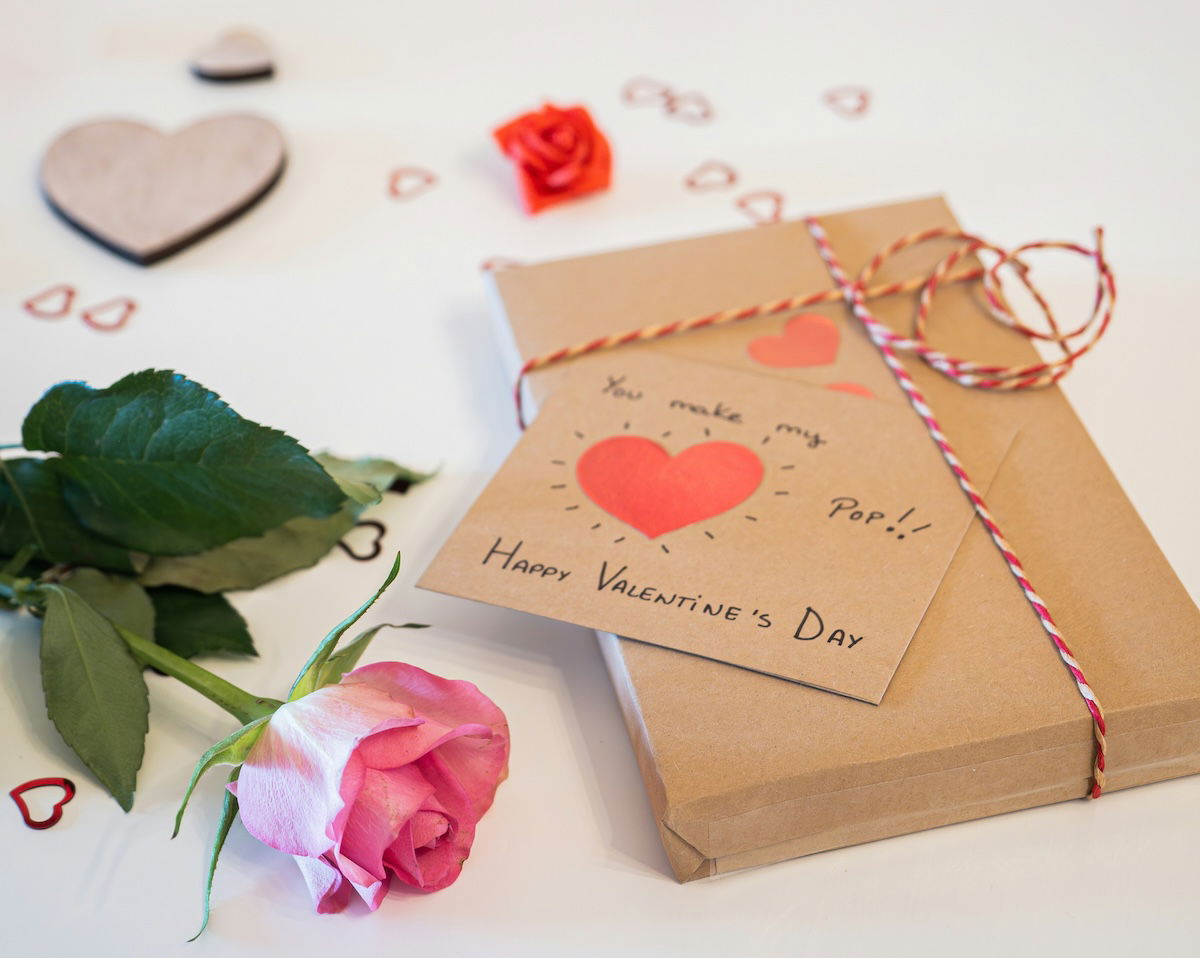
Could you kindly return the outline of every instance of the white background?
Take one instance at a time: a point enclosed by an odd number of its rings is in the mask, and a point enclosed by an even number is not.
[[[170,821],[194,758],[233,727],[225,714],[168,680],[152,677],[152,728],[134,812],[124,816],[58,740],[41,707],[34,627],[8,618],[0,627],[0,792],[31,777],[68,774],[80,788],[57,828],[30,832],[0,795],[0,913],[5,955],[492,954],[838,954],[959,955],[1196,954],[1199,778],[877,842],[683,887],[671,880],[607,677],[589,632],[418,591],[410,584],[516,438],[507,381],[493,348],[479,263],[492,256],[541,259],[748,225],[731,201],[743,189],[781,189],[791,216],[944,191],[966,226],[1004,244],[1045,237],[1083,239],[1104,223],[1121,293],[1111,337],[1068,378],[1065,388],[1193,596],[1200,590],[1196,417],[1200,402],[1197,249],[1196,11],[1187,2],[829,3],[627,2],[379,3],[0,0],[0,440],[16,440],[24,410],[49,384],[72,377],[103,385],[138,367],[175,367],[222,393],[241,413],[343,454],[383,454],[442,475],[380,511],[407,566],[374,619],[430,621],[430,631],[382,634],[371,653],[476,682],[508,712],[515,744],[511,768],[459,883],[433,897],[393,893],[378,912],[315,917],[294,864],[234,827],[216,881],[213,924],[198,944],[183,945],[198,921],[202,869],[220,798],[217,774],[199,790],[179,839],[169,843]],[[35,183],[39,155],[62,128],[90,118],[128,115],[172,129],[211,113],[252,109],[278,121],[290,143],[290,165],[275,193],[230,229],[149,270],[125,263],[69,230],[46,209]],[[614,144],[615,186],[607,195],[527,219],[517,208],[510,172],[489,141],[490,128],[546,98],[587,104]],[[263,694],[278,694],[326,628],[372,589],[386,569],[334,554],[317,568],[237,599],[263,651],[258,661],[214,663],[224,675]],[[187,74],[186,57],[219,30],[244,23],[262,29],[278,56],[276,79],[237,87],[201,83]],[[72,318],[39,322],[22,311],[22,300],[59,281],[79,287],[81,307],[126,294],[141,305],[127,329],[106,336]],[[708,95],[716,121],[697,127],[619,102],[621,84],[641,74]],[[687,193],[684,174],[710,157],[732,163],[743,177],[735,193]],[[838,83],[865,83],[875,96],[868,116],[846,120],[821,103],[821,92]],[[1047,257],[1037,277],[1070,305],[1086,301],[1084,268]],[[386,197],[387,172],[403,164],[433,169],[439,185],[407,203]],[[1154,635],[1129,635],[1153,656]]]

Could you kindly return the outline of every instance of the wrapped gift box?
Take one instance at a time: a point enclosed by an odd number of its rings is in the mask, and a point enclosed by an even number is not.
[[[1087,795],[1093,754],[1092,725],[1077,690],[982,524],[975,521],[965,536],[881,705],[874,706],[757,673],[615,636],[600,636],[670,862],[681,881],[975,818]],[[1002,461],[985,486],[985,496],[1104,704],[1108,721],[1108,790],[1200,772],[1200,615],[1058,387],[1007,394],[964,388],[908,356],[905,361],[965,464]],[[614,332],[830,288],[832,281],[803,222],[786,223],[501,271],[491,277],[515,372],[520,360]],[[749,339],[779,332],[788,317],[765,318],[631,346],[820,384],[851,381],[867,386],[881,403],[906,401],[875,349],[845,306],[821,308],[839,324],[843,343],[834,365],[765,371],[746,356]],[[1038,360],[1030,341],[987,316],[978,284],[958,284],[939,291],[931,324],[931,342],[954,355],[1013,366]],[[957,225],[943,200],[932,198],[821,217],[833,247],[851,272],[896,238],[924,228]],[[925,274],[953,247],[940,241],[907,250],[885,264],[879,283]],[[873,300],[872,310],[897,330],[910,328],[915,297],[902,295]],[[563,367],[534,373],[529,382],[531,406],[552,388]]]

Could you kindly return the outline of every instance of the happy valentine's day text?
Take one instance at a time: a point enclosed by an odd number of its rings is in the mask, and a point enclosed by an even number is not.
[[[702,592],[693,595],[664,590],[655,586],[639,585],[626,575],[629,569],[627,564],[611,570],[607,561],[602,560],[597,579],[596,591],[620,594],[628,598],[688,612],[697,612],[714,619],[732,622],[740,621],[744,615],[759,629],[771,628],[773,623],[769,612],[755,608],[747,614],[744,606],[704,599]],[[510,548],[504,548],[503,538],[498,536],[481,561],[486,567],[496,559],[493,567],[500,571],[515,573],[562,584],[572,573],[551,564],[518,557],[525,543],[520,539]],[[853,648],[865,638],[842,628],[829,628],[820,612],[809,605],[792,635],[795,640],[809,642],[821,638],[845,648]]]

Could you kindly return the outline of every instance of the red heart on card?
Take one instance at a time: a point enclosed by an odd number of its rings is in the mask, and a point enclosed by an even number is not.
[[[860,117],[867,112],[870,102],[870,92],[865,87],[850,85],[836,87],[826,92],[823,97],[825,101],[834,111],[843,116],[854,118]]]
[[[725,441],[712,441],[694,445],[673,457],[658,443],[645,437],[619,436],[599,441],[586,450],[576,464],[576,476],[585,494],[600,508],[652,538],[724,513],[747,499],[761,483],[764,469],[759,456],[743,445]]]
[[[771,190],[759,190],[741,196],[735,202],[736,207],[746,214],[757,225],[766,225],[779,222],[781,218],[784,198],[781,193]]]
[[[720,161],[711,160],[703,163],[689,174],[685,180],[686,188],[696,191],[701,192],[732,187],[739,180],[736,172],[730,165]]]
[[[748,347],[748,353],[752,359],[761,364],[774,367],[800,367],[832,364],[835,360],[839,344],[840,334],[834,322],[826,316],[815,313],[802,313],[789,319],[780,336],[764,336],[751,341]]]
[[[426,191],[436,183],[436,175],[421,167],[402,167],[392,171],[389,178],[388,193],[392,198],[400,200],[409,200]]]
[[[46,829],[56,824],[62,817],[62,809],[75,796],[75,786],[69,779],[57,777],[49,777],[28,781],[10,790],[9,794],[17,805],[27,826],[34,829]],[[54,805],[49,817],[42,820],[34,820],[23,797],[24,793],[33,789],[46,786],[57,786],[63,790],[64,796]]]
[[[871,399],[875,398],[875,394],[867,387],[861,384],[852,382],[838,382],[827,384],[825,388],[831,390],[838,391]]]

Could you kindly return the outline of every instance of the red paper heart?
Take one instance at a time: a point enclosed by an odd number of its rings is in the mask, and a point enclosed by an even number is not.
[[[393,170],[389,177],[388,192],[391,197],[398,200],[408,200],[414,198],[432,187],[436,182],[436,176],[431,171],[418,167],[403,167]]]
[[[766,225],[779,222],[782,215],[782,208],[784,199],[781,193],[771,190],[759,190],[744,195],[735,200],[735,205],[758,225]]]
[[[34,317],[45,319],[62,318],[68,315],[76,293],[74,288],[66,284],[59,284],[29,298],[23,304],[23,308]]]
[[[748,347],[748,353],[752,359],[761,364],[774,367],[800,367],[832,364],[835,360],[840,338],[836,324],[826,316],[815,313],[802,313],[788,320],[781,336],[764,336],[751,341]]]
[[[825,388],[867,398],[875,398],[874,393],[867,387],[857,383],[851,382],[838,382],[827,384]]]
[[[855,118],[865,115],[869,107],[870,101],[870,93],[867,88],[854,85],[847,85],[833,88],[826,92],[823,97],[826,103],[838,114],[850,118]]]
[[[703,163],[689,174],[685,180],[685,187],[698,192],[702,192],[732,187],[739,180],[736,172],[730,165],[720,161],[711,160]]]
[[[761,483],[764,469],[760,458],[750,449],[734,442],[712,441],[694,445],[673,457],[658,443],[642,436],[616,436],[597,442],[584,452],[576,464],[576,476],[585,494],[604,511],[644,533],[650,539],[728,511],[747,499]]]
[[[75,786],[69,779],[57,777],[48,777],[28,781],[10,790],[9,794],[17,805],[27,826],[34,829],[47,829],[56,824],[62,817],[62,809],[75,796]],[[29,809],[22,796],[28,791],[45,786],[57,786],[63,790],[64,796],[55,804],[49,817],[43,820],[32,819]]]

